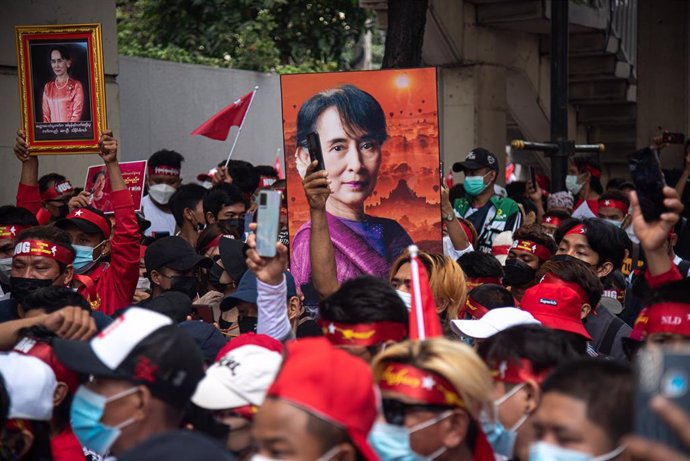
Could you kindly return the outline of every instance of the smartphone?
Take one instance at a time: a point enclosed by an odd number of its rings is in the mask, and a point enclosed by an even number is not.
[[[685,454],[690,454],[690,450],[649,406],[650,399],[656,395],[660,395],[666,398],[686,412],[690,414],[690,346],[667,348],[653,345],[649,345],[638,352],[635,365],[636,379],[635,406],[635,432],[645,438],[657,441]]]
[[[529,166],[529,173],[530,179],[532,186],[533,189],[536,189],[537,185],[536,178],[536,174],[535,169],[533,166]]]
[[[198,320],[202,320],[203,322],[213,324],[214,322],[213,314],[213,310],[211,306],[206,304],[192,304],[192,318]]]
[[[325,166],[323,158],[323,155],[319,136],[317,132],[311,132],[306,135],[306,139],[307,141],[309,154],[311,162],[316,160],[318,164],[316,171],[324,170]]]
[[[665,131],[662,136],[662,143],[673,144],[683,144],[685,140],[685,137],[683,133],[677,133],[669,132]]]
[[[262,190],[259,194],[259,203],[257,211],[256,248],[259,255],[263,257],[274,257],[276,254],[276,245],[278,238],[281,201],[281,191]]]
[[[629,166],[638,197],[642,213],[645,221],[650,222],[658,220],[661,214],[668,210],[663,204],[664,199],[663,188],[666,184],[663,173],[661,169],[657,152],[649,148],[645,148],[637,151],[630,155],[629,160]]]

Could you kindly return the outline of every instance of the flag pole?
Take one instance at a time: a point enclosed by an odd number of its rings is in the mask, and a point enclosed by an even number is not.
[[[255,95],[259,88],[259,85],[255,86],[248,106],[241,123],[239,127],[234,140],[228,157],[224,165],[226,169],[233,153],[241,131],[244,124],[251,108]]]
[[[418,247],[415,245],[410,245],[408,249],[410,256],[411,279],[413,291],[413,296],[415,300],[415,310],[417,321],[418,338],[422,340],[426,339],[422,301],[419,271],[416,259],[418,255]]]

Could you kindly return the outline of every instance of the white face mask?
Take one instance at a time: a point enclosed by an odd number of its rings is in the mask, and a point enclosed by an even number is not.
[[[620,446],[612,451],[596,457],[586,453],[580,452],[541,442],[537,442],[530,445],[529,456],[529,461],[539,461],[543,460],[556,461],[608,461],[620,455],[625,450],[625,446]]]
[[[12,267],[12,257],[4,258],[0,259],[0,282],[7,284],[9,284],[11,267]]]
[[[316,460],[317,461],[329,461],[337,455],[341,450],[341,446],[334,446]],[[278,461],[273,458],[270,458],[257,453],[250,458],[250,461]]]
[[[582,189],[583,185],[578,183],[578,175],[567,175],[565,183],[566,183],[566,188],[573,196],[577,196],[581,189]]]
[[[171,197],[177,189],[167,184],[156,184],[154,185],[149,185],[148,191],[151,198],[157,203],[161,205],[167,205]]]
[[[150,281],[148,278],[144,277],[139,277],[138,280],[136,290],[139,291],[149,291],[151,287],[150,285]]]
[[[396,292],[407,308],[409,312],[410,308],[411,310],[411,294],[407,292],[404,292],[400,290],[396,290]]]

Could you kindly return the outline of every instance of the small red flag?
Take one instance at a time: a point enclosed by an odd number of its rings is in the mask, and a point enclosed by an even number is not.
[[[230,105],[221,110],[205,122],[191,133],[193,135],[200,135],[221,141],[225,141],[232,126],[241,126],[245,118],[255,90],[243,96]]]
[[[274,167],[274,168],[277,173],[277,176],[279,180],[285,179],[284,176],[282,169],[281,160],[281,153],[279,148],[275,158]]]
[[[418,259],[418,248],[414,245],[410,245],[408,249],[410,256],[411,284],[411,309],[409,333],[409,338],[413,340],[424,340],[428,338],[439,337],[443,337],[443,332],[429,283],[425,267]]]
[[[449,189],[453,187],[454,183],[453,173],[454,172],[450,171],[446,174],[445,179],[445,186]]]

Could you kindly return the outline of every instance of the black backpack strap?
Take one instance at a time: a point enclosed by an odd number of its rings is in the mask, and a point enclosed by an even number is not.
[[[617,335],[620,330],[626,323],[616,316],[614,316],[611,322],[608,326],[603,338],[600,346],[598,350],[599,353],[607,355],[611,355],[612,346]]]

